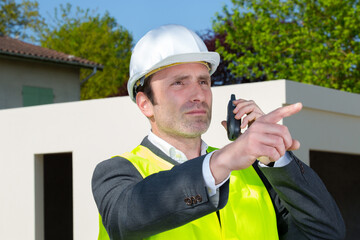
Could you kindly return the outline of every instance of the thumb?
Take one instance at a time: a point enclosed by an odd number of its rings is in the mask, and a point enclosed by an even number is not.
[[[221,122],[221,124],[225,129],[226,131],[227,129],[227,120],[226,122],[225,120]]]

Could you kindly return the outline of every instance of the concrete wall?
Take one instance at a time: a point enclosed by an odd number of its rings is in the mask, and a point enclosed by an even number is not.
[[[128,97],[118,97],[114,98],[47,105],[14,109],[0,110],[0,161],[2,172],[0,176],[0,187],[2,191],[0,210],[0,239],[31,239],[35,239],[35,218],[40,214],[35,212],[35,159],[44,154],[50,153],[73,152],[73,175],[74,239],[97,239],[98,229],[98,219],[97,210],[92,197],[90,183],[93,170],[97,163],[112,156],[123,153],[135,147],[149,131],[149,125],[146,119]],[[209,145],[220,147],[228,143],[225,132],[220,122],[226,118],[226,106],[231,93],[235,93],[238,98],[253,99],[266,112],[287,104],[298,102],[304,103],[304,109],[298,114],[284,120],[294,137],[301,141],[302,148],[294,153],[309,164],[309,150],[312,149],[360,154],[360,95],[347,93],[283,80],[267,82],[226,86],[213,88],[213,119],[209,131],[204,135],[204,139]]]
[[[0,58],[0,109],[20,107],[23,107],[22,96],[22,88],[24,85],[28,86],[49,88],[53,89],[54,95],[54,103],[76,101],[80,100],[79,68],[76,68],[42,62],[26,61],[10,59]]]

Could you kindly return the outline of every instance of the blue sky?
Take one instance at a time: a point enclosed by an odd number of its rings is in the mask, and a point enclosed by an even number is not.
[[[69,1],[74,7],[78,6],[84,9],[96,10],[97,13],[102,14],[108,11],[110,15],[116,18],[117,22],[131,32],[135,41],[139,40],[147,31],[164,24],[181,24],[195,31],[202,31],[207,29],[211,29],[212,21],[215,17],[215,12],[222,12],[222,8],[225,4],[230,7],[232,6],[231,0],[179,0],[175,1],[167,0],[111,0],[75,0],[71,1],[59,0],[37,0],[39,4],[39,10],[41,15],[47,19],[49,15],[54,15],[54,9],[62,4],[64,5]]]

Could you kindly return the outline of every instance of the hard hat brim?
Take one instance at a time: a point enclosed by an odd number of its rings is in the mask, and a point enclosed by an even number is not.
[[[214,72],[215,72],[218,66],[220,61],[220,57],[218,53],[216,52],[201,52],[197,53],[186,53],[169,56],[151,67],[151,68],[144,71],[136,74],[131,77],[128,82],[128,90],[130,98],[135,102],[136,102],[135,97],[133,91],[135,83],[140,79],[150,72],[161,67],[162,67],[177,63],[187,63],[203,61],[209,63],[211,68],[209,72],[211,76]]]

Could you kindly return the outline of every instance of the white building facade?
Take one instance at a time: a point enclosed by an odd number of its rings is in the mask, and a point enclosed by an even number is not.
[[[58,231],[64,225],[68,224],[73,239],[97,239],[98,231],[98,212],[91,193],[91,177],[96,164],[103,160],[130,150],[137,146],[150,130],[148,122],[128,96],[104,99],[73,102],[12,109],[0,110],[0,159],[1,163],[0,186],[2,190],[0,225],[0,239],[45,239],[45,232]],[[237,98],[252,99],[267,113],[279,107],[301,101],[304,107],[300,113],[283,120],[293,136],[301,142],[300,150],[293,152],[306,163],[312,165],[311,153],[328,153],[348,154],[349,159],[357,159],[360,155],[360,95],[284,80],[225,86],[213,88],[213,114],[211,126],[203,138],[210,146],[221,147],[228,143],[226,133],[220,123],[226,119],[227,104],[231,93],[235,93]],[[67,217],[59,217],[59,222],[49,213],[45,213],[45,206],[53,202],[46,191],[54,194],[60,192],[70,200],[69,205],[59,210],[69,213]],[[47,230],[47,222],[51,222],[60,228]],[[48,180],[47,170],[51,171],[54,180]],[[359,195],[349,202],[356,205]],[[341,177],[348,174],[337,169]],[[336,188],[341,188],[341,179],[339,176],[339,184]],[[55,163],[52,167],[48,167],[47,163]],[[352,213],[343,213],[345,218]],[[64,181],[68,184],[61,187]],[[63,180],[64,175],[69,180]],[[355,176],[353,181],[359,181]],[[56,164],[55,159],[60,159]]]

